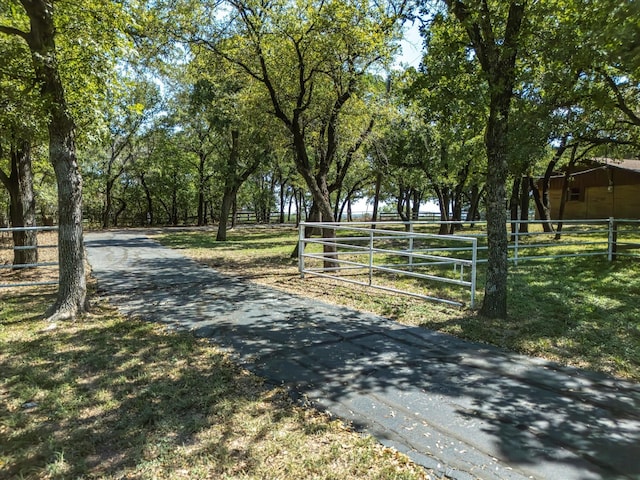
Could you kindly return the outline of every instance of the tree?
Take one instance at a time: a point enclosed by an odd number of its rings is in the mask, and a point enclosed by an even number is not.
[[[463,203],[469,196],[469,202],[477,205],[480,196],[470,191],[479,191],[482,184],[480,173],[486,172],[486,162],[482,160],[482,134],[488,94],[486,85],[478,81],[480,67],[470,54],[464,28],[452,17],[439,14],[433,18],[425,35],[426,53],[423,58],[419,73],[407,71],[408,82],[407,97],[419,106],[423,124],[422,128],[431,138],[432,160],[425,169],[439,204],[442,221],[461,221]],[[440,233],[451,233],[460,228],[460,223],[441,224]]]
[[[31,151],[33,146],[41,137],[42,123],[35,113],[39,108],[38,99],[32,88],[33,72],[24,66],[24,58],[29,56],[27,46],[16,36],[0,37],[0,48],[3,52],[4,63],[0,69],[0,161],[6,162],[6,171],[0,163],[0,181],[9,193],[9,213],[11,227],[34,227],[36,222],[35,197],[33,187],[32,158]],[[15,230],[12,232],[14,247],[13,265],[37,264],[38,255],[37,244],[37,235],[35,230]]]
[[[24,30],[10,25],[0,25],[0,32],[22,38],[29,47],[35,74],[48,116],[49,152],[50,161],[55,171],[58,189],[59,241],[59,287],[56,302],[47,312],[49,320],[73,318],[87,309],[82,226],[82,180],[78,167],[76,152],[75,123],[67,105],[64,86],[58,68],[55,38],[54,9],[54,1],[40,0],[21,0],[21,4],[29,20],[29,30]]]
[[[33,188],[33,175],[31,165],[31,143],[27,140],[21,140],[11,145],[10,156],[10,174],[6,173],[0,168],[0,180],[7,189],[10,196],[10,219],[12,227],[35,227],[35,198]],[[14,256],[13,265],[21,265],[34,264],[38,262],[37,235],[36,230],[13,230]],[[2,157],[2,150],[0,146],[0,157]]]
[[[397,21],[404,11],[404,3],[375,6],[343,0],[317,3],[313,2],[272,4],[247,0],[232,0],[228,2],[230,14],[217,25],[208,19],[196,21],[203,28],[195,32],[180,32],[180,36],[192,44],[210,50],[240,68],[243,72],[261,85],[267,95],[271,113],[288,130],[293,146],[296,168],[305,181],[323,220],[331,222],[334,218],[328,177],[340,144],[350,140],[339,136],[340,119],[346,105],[358,95],[364,77],[372,66],[389,57],[397,30]],[[334,236],[334,229],[324,229],[323,235]]]
[[[193,150],[198,156],[198,176],[199,180],[198,221],[200,225],[203,208],[204,190],[208,181],[214,174],[206,174],[206,164],[209,159],[214,160],[210,165],[219,173],[221,194],[216,240],[226,241],[229,216],[240,188],[249,177],[270,154],[273,131],[268,121],[258,121],[265,116],[261,106],[264,99],[252,89],[252,80],[244,78],[231,69],[225,69],[216,58],[211,59],[207,51],[204,54],[190,65],[190,70],[201,71],[203,62],[210,67],[205,74],[195,75],[200,77],[191,88],[188,112],[190,117],[185,122],[189,129]]]
[[[516,78],[516,64],[527,0],[514,0],[496,5],[486,0],[444,0],[449,11],[465,29],[472,49],[481,67],[489,94],[489,106],[484,139],[487,158],[486,192],[488,256],[484,301],[480,313],[489,318],[500,318],[507,316],[507,241],[505,212],[506,202],[505,184],[508,173],[507,143],[509,126],[509,116]]]
[[[528,179],[539,217],[547,222],[542,225],[551,233],[549,185],[551,175],[561,170],[570,171],[580,159],[587,155],[624,157],[628,155],[635,155],[640,145],[638,141],[639,125],[634,119],[638,110],[638,71],[635,50],[620,39],[637,37],[640,29],[635,21],[639,6],[633,2],[625,2],[572,0],[565,2],[560,14],[555,3],[545,3],[537,6],[535,27],[538,35],[530,39],[528,50],[536,53],[521,60],[522,77],[518,104],[525,104],[526,113],[519,118],[527,124],[525,135],[520,135],[519,140],[534,138],[535,124],[544,126],[547,145],[546,165],[537,170],[541,180]],[[529,173],[536,171],[535,162],[529,162]],[[563,195],[560,207],[563,212]]]
[[[103,205],[101,217],[102,228],[107,228],[112,225],[117,225],[117,221],[114,215],[114,197],[118,183],[139,154],[137,144],[141,136],[144,125],[150,122],[153,115],[158,113],[159,100],[158,87],[143,79],[133,79],[133,84],[124,86],[125,91],[121,92],[116,89],[107,96],[110,105],[105,109],[105,119],[106,127],[103,140],[99,146],[100,151],[95,154],[99,163],[97,167],[102,185]]]

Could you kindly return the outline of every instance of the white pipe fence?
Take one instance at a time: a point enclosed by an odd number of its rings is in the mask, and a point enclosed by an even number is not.
[[[38,261],[37,263],[17,264],[13,265],[13,259],[10,253],[11,261],[0,262],[0,274],[5,270],[12,269],[13,271],[34,268],[57,268],[59,262],[55,261]],[[41,227],[22,227],[0,228],[0,239],[4,240],[6,233],[10,236],[16,231],[34,231],[38,232],[57,231],[59,227],[53,226]],[[58,244],[39,244],[32,246],[14,246],[11,239],[11,246],[4,246],[4,242],[0,243],[0,249],[7,251],[31,250],[58,249]],[[44,285],[54,285],[58,283],[58,280],[43,281],[7,282],[0,283],[0,288],[41,286]]]
[[[382,283],[386,276],[395,275],[399,278],[417,279],[418,283],[437,282],[465,287],[470,290],[470,308],[475,305],[476,275],[477,264],[486,262],[486,222],[397,222],[301,223],[299,229],[299,271],[302,277],[310,274],[461,306],[460,301],[425,294],[396,286],[399,282]],[[516,264],[527,261],[573,257],[606,257],[610,262],[621,256],[640,258],[640,220],[611,218],[592,220],[563,220],[562,232],[543,232],[541,220],[507,222],[507,229],[514,223],[515,231],[509,233],[508,260]],[[305,238],[305,227],[335,229],[336,238]],[[454,235],[440,235],[430,232],[437,231],[442,223],[462,228]],[[456,276],[441,271],[446,266],[453,269]],[[520,232],[520,225],[527,225],[527,231]],[[316,244],[314,252],[308,249]],[[550,221],[554,226],[558,221]],[[438,272],[428,271],[435,268]]]
[[[573,257],[606,256],[611,261],[619,257],[640,257],[640,219],[610,219],[578,220],[562,220],[563,227],[560,233],[555,228],[550,232],[543,232],[541,224],[548,223],[554,228],[558,222],[557,220],[507,221],[507,228],[514,224],[515,232],[509,231],[510,241],[508,248],[508,260],[517,264],[521,261]],[[479,264],[487,261],[484,254],[487,250],[486,241],[486,221],[454,221],[442,222],[422,221],[398,222],[350,222],[349,225],[368,226],[384,226],[384,228],[401,228],[410,232],[437,231],[442,224],[457,227],[456,236],[473,237],[478,239]],[[433,252],[444,252],[463,251],[465,247],[449,247],[445,248],[434,248]],[[532,229],[526,232],[520,232],[520,225],[526,225]]]
[[[469,306],[474,308],[476,287],[477,239],[452,235],[447,235],[447,241],[458,243],[465,246],[459,249],[465,252],[471,252],[471,258],[462,258],[454,254],[437,254],[429,253],[431,244],[442,241],[442,236],[422,233],[360,227],[349,224],[302,222],[299,228],[299,272],[303,278],[307,274],[334,279],[458,306],[464,305],[462,302],[441,296],[429,295],[406,288],[399,288],[384,280],[390,276],[399,276],[415,280],[419,283],[434,282],[463,287],[469,290],[470,299]],[[305,238],[305,227],[335,230],[337,236],[330,238]]]
[[[526,232],[520,232],[520,225],[538,225],[547,224],[554,226],[559,221],[514,221],[515,231],[510,233],[512,242],[509,247],[509,260],[518,265],[519,261],[545,259],[553,259],[571,257],[606,256],[609,261],[613,261],[619,256],[640,257],[640,220],[634,219],[611,219],[579,220],[562,220],[562,229],[559,233],[557,228],[551,232],[538,231]]]

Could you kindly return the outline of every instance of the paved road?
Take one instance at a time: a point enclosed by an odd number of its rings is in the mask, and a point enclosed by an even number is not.
[[[224,276],[146,238],[144,234],[132,232],[108,232],[86,234],[88,257],[100,289],[125,313],[193,331],[198,336],[209,337],[228,350],[248,368],[274,384],[285,384],[303,400],[329,411],[374,435],[384,444],[406,453],[416,462],[455,479],[640,479],[640,386],[603,376],[528,358],[423,329],[403,326],[384,318],[292,295]]]

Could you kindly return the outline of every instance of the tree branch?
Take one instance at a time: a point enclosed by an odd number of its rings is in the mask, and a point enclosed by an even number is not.
[[[629,118],[633,125],[640,126],[640,117],[633,112],[629,107],[617,84],[615,82],[611,77],[602,71],[600,73],[602,74],[606,83],[610,87],[614,94],[616,98],[616,106]]]
[[[484,71],[488,73],[496,66],[491,64],[491,57],[493,56],[489,50],[492,48],[482,34],[479,24],[473,20],[466,4],[459,0],[445,0],[450,9],[467,31],[473,47]],[[496,48],[494,43],[493,48]]]
[[[26,41],[28,40],[28,33],[25,32],[16,28],[4,25],[0,25],[0,33],[4,33],[5,34],[14,36],[18,36],[22,38]]]

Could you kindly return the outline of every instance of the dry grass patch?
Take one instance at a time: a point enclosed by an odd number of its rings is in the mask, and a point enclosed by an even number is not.
[[[38,293],[0,293],[0,370],[0,478],[90,478],[113,479],[131,478],[248,479],[423,479],[431,475],[393,450],[385,448],[321,413],[296,406],[282,389],[271,389],[250,373],[234,365],[227,356],[205,340],[148,323],[121,317],[114,309],[98,298],[91,313],[76,323],[61,323],[56,330],[45,331],[40,315],[53,300],[54,291]]]

